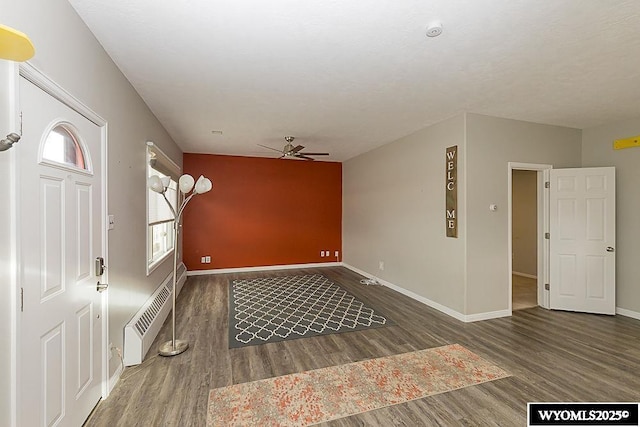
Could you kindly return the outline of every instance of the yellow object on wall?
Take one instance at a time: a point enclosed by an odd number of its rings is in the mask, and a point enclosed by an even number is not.
[[[0,24],[0,59],[4,59],[13,61],[22,62],[27,60],[34,56],[35,52],[35,49],[29,37],[23,33],[12,28]]]
[[[637,136],[623,139],[621,139],[615,140],[613,145],[615,150],[617,150],[627,148],[640,146],[640,135]]]

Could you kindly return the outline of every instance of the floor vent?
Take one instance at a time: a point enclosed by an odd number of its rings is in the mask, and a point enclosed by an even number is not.
[[[154,292],[151,296],[125,327],[124,352],[124,366],[130,366],[141,364],[150,347],[171,310],[172,304],[172,274],[170,274]],[[186,267],[182,263],[178,270],[178,295],[186,279]]]

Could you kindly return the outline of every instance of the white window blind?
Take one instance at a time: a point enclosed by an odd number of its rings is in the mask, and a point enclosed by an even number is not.
[[[147,211],[148,215],[147,250],[147,270],[148,274],[174,250],[174,216],[163,195],[147,189]],[[170,182],[165,194],[175,212],[178,202],[177,182],[180,175],[180,168],[150,141],[147,145],[147,177],[156,175],[162,178],[169,178]]]
[[[147,189],[148,195],[148,224],[153,225],[174,220],[174,216],[165,200],[162,194],[154,192],[150,189]],[[166,196],[175,211],[177,203],[177,183],[172,179],[166,192]],[[156,175],[160,176],[162,178],[166,176],[160,172],[150,167],[149,168],[149,176]]]
[[[148,152],[149,166],[155,170],[177,182],[181,174],[180,167],[167,156],[157,147],[150,142],[148,143]]]
[[[148,164],[147,168],[149,177],[156,174],[162,178],[169,177],[171,182],[166,192],[166,196],[175,210],[177,203],[177,184],[180,174],[180,168],[157,147],[152,143],[148,143]],[[147,188],[148,196],[148,224],[152,225],[175,220],[171,210],[165,201],[162,195]]]

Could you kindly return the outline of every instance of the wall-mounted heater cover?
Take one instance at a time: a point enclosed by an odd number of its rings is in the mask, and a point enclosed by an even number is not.
[[[159,331],[172,308],[172,272],[154,292],[151,296],[125,327],[124,348],[124,366],[130,366],[140,364],[149,350]],[[178,275],[177,286],[179,294],[186,279],[186,268],[184,264],[180,264],[178,271]]]

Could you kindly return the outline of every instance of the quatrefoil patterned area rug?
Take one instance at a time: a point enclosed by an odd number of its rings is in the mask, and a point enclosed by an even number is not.
[[[361,330],[391,325],[392,323],[387,317],[360,301],[340,286],[322,275],[314,275],[271,277],[235,280],[230,283],[229,336],[229,347],[234,348],[320,335]]]

